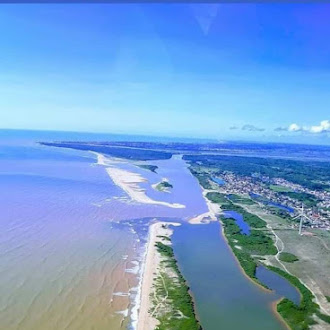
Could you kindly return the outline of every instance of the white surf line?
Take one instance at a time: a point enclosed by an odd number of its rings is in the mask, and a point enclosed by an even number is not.
[[[320,307],[321,310],[327,315],[329,315],[329,311],[327,311],[322,305],[324,304],[320,302],[320,300],[315,293],[313,289],[309,286],[300,278],[291,273],[286,267],[279,259],[279,256],[282,251],[283,251],[285,246],[283,242],[275,232],[272,227],[268,224],[267,226],[271,231],[275,237],[276,238],[275,245],[278,251],[278,252],[275,256],[275,257],[278,262],[283,268],[286,272],[292,276],[297,277],[302,284],[304,285],[312,292],[317,303]],[[282,246],[281,251],[279,248],[277,244],[278,241],[280,241]],[[307,276],[310,278],[311,282],[315,282],[309,277],[311,276]]]

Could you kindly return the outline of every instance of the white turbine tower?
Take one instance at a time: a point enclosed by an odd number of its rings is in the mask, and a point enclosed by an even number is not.
[[[299,229],[299,235],[302,235],[302,230],[303,220],[306,219],[309,221],[311,221],[311,220],[304,212],[304,207],[303,202],[300,210],[300,212],[295,218],[294,216],[293,220],[299,218],[300,218]]]

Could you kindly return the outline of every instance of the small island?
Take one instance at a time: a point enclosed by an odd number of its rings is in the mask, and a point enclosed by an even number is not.
[[[139,166],[141,168],[148,170],[152,172],[157,173],[156,171],[158,168],[159,167],[155,165],[143,164],[141,165],[136,165]]]
[[[162,181],[151,186],[155,189],[162,192],[170,192],[170,189],[174,188],[173,187],[173,185],[169,183],[167,179],[163,179]]]

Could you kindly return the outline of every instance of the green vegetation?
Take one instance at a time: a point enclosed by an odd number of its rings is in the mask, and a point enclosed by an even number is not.
[[[202,329],[196,318],[193,301],[189,293],[189,288],[178,267],[172,247],[157,241],[156,245],[158,252],[165,258],[161,262],[161,267],[165,270],[161,270],[156,279],[156,291],[157,297],[160,297],[170,304],[170,307],[167,306],[160,310],[159,307],[155,316],[160,323],[156,328],[158,330],[166,330],[170,329],[177,330],[198,330]],[[169,273],[174,273],[175,275],[170,276]],[[156,309],[151,309],[152,313]]]
[[[328,302],[330,302],[330,296],[325,296]]]
[[[204,174],[203,174],[195,169],[196,168],[190,167],[190,170],[192,174],[196,177],[199,182],[200,185],[205,189],[212,189],[212,187],[210,183],[208,175]]]
[[[255,275],[257,264],[260,258],[251,256],[255,254],[262,255],[274,255],[278,252],[272,240],[264,231],[258,230],[251,230],[250,235],[242,235],[239,227],[236,223],[234,219],[222,219],[225,234],[232,250],[247,275],[258,283],[264,285],[258,281]],[[313,295],[297,278],[275,267],[266,266],[271,270],[286,278],[293,285],[300,291],[302,298],[300,305],[296,305],[288,299],[284,299],[277,305],[277,309],[289,326],[294,330],[302,330],[309,329],[309,326],[316,323],[312,316],[315,314],[324,321],[330,323],[330,317],[320,312],[318,305],[313,302]],[[280,259],[288,262],[292,262],[299,259],[291,253],[280,253]],[[236,249],[237,244],[243,249]]]
[[[316,312],[316,314],[319,318],[325,322],[330,324],[330,316],[322,313],[320,312]]]
[[[172,157],[172,153],[160,151],[140,149],[128,147],[123,147],[115,146],[110,143],[102,142],[61,142],[55,143],[41,142],[42,145],[57,147],[70,148],[78,150],[88,151],[92,151],[100,153],[114,157],[122,158],[134,160],[149,160],[168,159]]]
[[[171,239],[167,236],[161,235],[157,235],[157,237],[162,239],[166,241],[171,241]]]
[[[168,189],[174,188],[172,187],[174,186],[167,181],[164,180],[162,181],[155,186],[155,190],[156,189],[160,191],[168,191]]]
[[[260,285],[266,288],[269,288],[258,280],[256,276],[256,269],[259,261],[263,257],[252,257],[251,254],[255,252],[261,254],[273,254],[277,252],[275,246],[272,246],[272,240],[260,231],[251,231],[251,234],[249,236],[242,234],[240,228],[236,223],[234,219],[222,219],[223,223],[224,233],[227,239],[229,245],[244,271],[248,276]],[[235,248],[240,245],[241,249]]]
[[[289,188],[288,187],[279,185],[274,185],[272,184],[268,187],[272,190],[276,192],[290,192],[293,190]]]
[[[267,208],[270,213],[290,222],[292,221],[292,217],[290,216],[290,212],[286,210],[278,208],[279,207],[269,206],[268,204]]]
[[[242,207],[233,203],[231,197],[231,201],[225,195],[218,192],[208,192],[205,197],[209,199],[209,200],[220,205],[222,210],[227,211],[234,211],[241,214],[243,217],[245,222],[252,228],[265,228],[266,226],[266,222],[259,217],[247,211]]]
[[[288,281],[298,289],[301,294],[301,302],[298,306],[286,298],[281,300],[281,301],[277,306],[278,311],[293,330],[302,330],[309,329],[309,326],[316,323],[312,316],[315,314],[321,319],[326,322],[330,323],[330,317],[320,312],[319,305],[313,301],[314,296],[299,280],[299,279],[276,267],[270,266],[266,266],[271,270],[277,273],[288,280]]]
[[[220,174],[226,171],[232,172],[238,175],[247,176],[254,176],[256,179],[261,176],[268,177],[271,179],[280,177],[289,181],[314,190],[325,190],[330,188],[329,182],[330,180],[330,163],[310,160],[293,160],[270,158],[236,156],[214,155],[204,155],[185,155],[184,159],[190,162],[193,167],[198,161],[198,164],[212,169],[221,169]]]
[[[285,192],[287,193],[282,193],[292,198],[302,202],[308,207],[312,207],[317,205],[318,201],[313,195],[303,192]]]
[[[232,204],[228,207],[227,205],[221,209],[224,209],[222,210],[234,211],[241,214],[243,217],[245,222],[252,228],[266,228],[266,222],[256,215],[248,212],[242,207],[238,205]]]
[[[286,252],[281,252],[279,256],[279,258],[280,260],[285,262],[292,263],[299,260],[299,258],[293,254]]]
[[[218,192],[209,192],[206,194],[206,198],[210,200],[211,202],[219,204],[222,208],[229,208],[232,204],[227,198],[225,195]]]
[[[250,198],[245,197],[235,194],[231,194],[230,193],[229,198],[232,202],[237,203],[249,205],[252,205],[256,203]]]
[[[226,236],[235,242],[235,245],[238,245],[242,247],[242,249],[250,254],[265,255],[274,255],[278,252],[273,242],[273,240],[268,234],[261,230],[251,230],[249,235],[245,235],[241,233],[241,230],[234,219],[221,217],[222,220]]]
[[[261,284],[256,277],[255,273],[258,263],[262,262],[262,256],[273,255],[277,254],[277,249],[274,243],[265,221],[257,216],[246,211],[242,206],[234,203],[245,204],[240,199],[235,196],[229,198],[225,195],[217,192],[213,192],[206,195],[209,200],[220,205],[222,210],[235,211],[243,215],[244,221],[251,226],[250,235],[244,235],[234,219],[222,218],[223,227],[224,233],[233,252],[247,275],[255,281]],[[309,329],[311,325],[317,323],[316,316],[325,322],[330,323],[330,316],[321,313],[319,306],[313,301],[314,297],[312,293],[295,277],[280,269],[270,266],[266,266],[271,270],[286,278],[290,283],[298,289],[301,294],[302,299],[298,306],[288,299],[284,299],[277,305],[277,309],[291,329],[296,330],[302,330]],[[307,182],[301,175],[292,173],[292,169],[297,165],[296,171],[299,173],[299,167],[305,164],[301,163],[290,164],[291,169],[287,171],[278,161],[278,166],[274,166],[273,160],[269,160],[272,166],[268,164],[268,160],[257,159],[258,166],[252,161],[253,165],[250,164],[250,158],[241,157],[241,163],[235,164],[237,157],[222,157],[228,159],[223,163],[219,164],[218,160],[211,159],[205,156],[206,160],[201,161],[201,156],[196,156],[201,166],[209,166],[211,171],[219,167],[223,170],[233,171],[233,167],[241,175],[251,175],[256,172],[263,175],[283,177],[290,181],[302,184]],[[317,202],[312,195],[296,193],[279,188],[278,192],[300,200],[309,205]],[[281,252],[280,259],[285,262],[294,262],[299,259],[291,253]],[[310,184],[306,184],[307,187],[316,189],[315,180]],[[291,173],[293,180],[285,176]],[[322,175],[325,176],[328,175],[322,170]],[[288,216],[285,210],[285,214],[284,220]],[[288,173],[281,176],[279,173]],[[203,179],[207,179],[206,173]],[[243,166],[247,165],[248,170]],[[286,160],[282,162],[286,165]],[[330,301],[330,296],[326,298]]]
[[[157,173],[156,171],[158,168],[158,166],[154,165],[143,164],[141,165],[136,165],[139,166],[141,168],[149,170],[152,172]]]

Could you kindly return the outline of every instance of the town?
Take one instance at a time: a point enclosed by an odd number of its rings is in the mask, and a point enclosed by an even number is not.
[[[330,230],[330,191],[323,191],[313,190],[288,181],[282,178],[271,178],[254,173],[250,176],[241,176],[229,171],[225,171],[221,174],[217,173],[217,177],[212,177],[212,186],[217,189],[222,193],[229,195],[233,194],[247,196],[260,205],[267,213],[273,213],[292,219],[298,215],[301,211],[302,205],[304,208],[304,212],[311,222],[305,222],[305,226],[312,228],[316,228]]]

